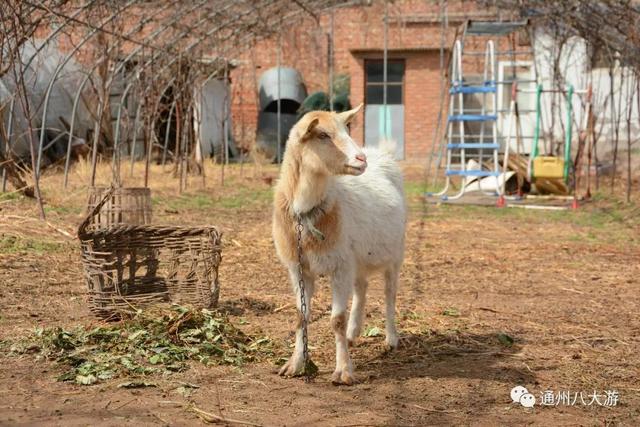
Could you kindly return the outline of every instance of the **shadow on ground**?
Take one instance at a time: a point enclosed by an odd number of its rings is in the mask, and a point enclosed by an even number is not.
[[[274,304],[263,301],[259,299],[244,296],[237,299],[226,300],[219,305],[218,310],[223,313],[235,316],[242,316],[250,313],[257,316],[262,316],[270,314],[273,314],[274,309],[276,308]]]
[[[433,378],[458,378],[481,379],[510,383],[532,383],[536,381],[531,373],[510,366],[509,359],[517,357],[521,349],[521,343],[505,342],[505,336],[498,332],[482,334],[477,334],[462,332],[442,333],[431,331],[428,332],[404,334],[401,338],[398,349],[391,351],[385,350],[378,338],[375,342],[368,338],[353,350],[357,360],[368,354],[369,358],[358,363],[358,370],[367,373],[369,379],[400,379],[428,377]]]

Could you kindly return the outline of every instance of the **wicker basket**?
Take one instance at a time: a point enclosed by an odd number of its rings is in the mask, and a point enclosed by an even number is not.
[[[89,294],[90,309],[103,318],[118,318],[124,313],[130,313],[144,305],[160,302],[172,302],[206,308],[217,307],[219,295],[218,268],[221,260],[221,235],[215,227],[190,228],[143,225],[114,224],[106,228],[97,228],[92,225],[96,223],[94,218],[112,196],[113,189],[104,194],[103,199],[95,205],[77,231],[81,243],[83,268]]]
[[[107,193],[110,192],[111,196],[107,198],[102,207],[96,214],[92,216],[91,223],[87,226],[93,229],[109,227],[116,224],[142,225],[151,223],[152,215],[151,193],[149,188],[145,187],[135,187],[129,188],[121,187],[113,189],[108,187],[93,187],[89,196],[87,207],[87,211],[90,212],[102,201]]]

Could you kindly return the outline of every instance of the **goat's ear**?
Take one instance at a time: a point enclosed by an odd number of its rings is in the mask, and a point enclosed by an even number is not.
[[[304,142],[310,138],[312,134],[314,129],[316,128],[319,123],[319,119],[315,118],[308,124],[306,132],[300,140],[302,142]]]
[[[351,122],[356,115],[360,110],[362,108],[363,104],[362,103],[356,107],[355,108],[338,114],[338,116],[340,119],[345,125]]]

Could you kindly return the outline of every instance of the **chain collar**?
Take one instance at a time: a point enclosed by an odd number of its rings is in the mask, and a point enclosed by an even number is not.
[[[298,282],[300,301],[300,309],[302,316],[302,323],[301,327],[302,331],[303,349],[303,375],[306,383],[311,381],[310,362],[308,351],[308,324],[307,320],[308,310],[306,303],[305,287],[303,275],[303,263],[302,240],[302,233],[304,229],[301,216],[298,216],[297,224],[295,228],[297,233],[297,244],[298,266],[298,270],[299,278]]]
[[[325,199],[305,213],[299,214],[294,215],[298,225],[306,226],[308,232],[309,232],[318,240],[324,240],[325,238],[322,232],[315,227],[315,224],[319,218],[321,218],[326,212],[326,207],[327,203]],[[299,233],[301,239],[301,230]],[[298,250],[301,251],[301,245]]]

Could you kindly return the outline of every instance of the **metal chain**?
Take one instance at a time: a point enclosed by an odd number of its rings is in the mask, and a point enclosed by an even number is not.
[[[309,365],[308,343],[307,324],[307,309],[305,291],[305,286],[303,277],[302,244],[302,232],[304,228],[302,223],[302,219],[299,215],[297,218],[297,223],[295,228],[297,233],[297,244],[298,266],[298,271],[299,277],[298,284],[300,296],[300,308],[302,316],[302,324],[303,356],[303,374],[305,382],[310,382],[311,376]]]

